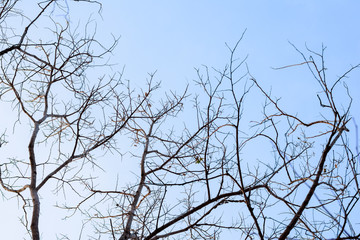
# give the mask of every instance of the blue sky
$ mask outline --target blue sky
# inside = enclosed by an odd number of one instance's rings
[[[101,29],[105,37],[110,31],[121,38],[113,60],[126,66],[125,77],[141,85],[147,73],[157,70],[157,78],[162,81],[165,88],[173,88],[183,89],[185,84],[191,83],[196,77],[193,67],[199,67],[203,64],[215,68],[222,69],[228,60],[229,53],[225,46],[226,42],[232,47],[246,29],[245,37],[240,45],[238,53],[240,58],[249,55],[247,62],[253,76],[269,90],[271,87],[275,96],[284,98],[284,102],[293,102],[291,106],[300,110],[303,106],[306,109],[314,103],[319,87],[309,74],[306,67],[302,67],[276,71],[271,68],[302,62],[302,58],[288,42],[291,42],[308,56],[305,45],[315,51],[320,51],[322,46],[326,46],[325,59],[328,70],[328,78],[331,82],[350,67],[360,62],[360,34],[358,30],[360,2],[354,1],[345,1],[340,4],[336,1],[130,1],[120,1],[115,4],[103,4]],[[360,105],[358,94],[360,90],[359,73],[355,71],[347,83],[354,94],[354,104]],[[309,94],[309,98],[300,97]]]
[[[146,77],[147,72],[157,71],[157,78],[163,82],[164,87],[170,86],[180,88],[189,83],[196,77],[193,67],[200,67],[202,64],[221,69],[227,63],[229,54],[224,43],[233,46],[246,29],[245,37],[240,45],[239,52],[239,58],[249,55],[248,62],[251,72],[258,80],[268,87],[272,86],[274,93],[284,94],[283,87],[291,88],[291,86],[303,87],[305,91],[310,86],[301,83],[305,79],[298,79],[298,72],[308,73],[305,68],[275,71],[271,68],[301,62],[303,59],[288,42],[292,43],[306,54],[305,44],[314,51],[320,51],[323,43],[327,47],[325,58],[330,77],[334,79],[352,65],[357,64],[360,60],[360,34],[357,30],[359,19],[358,11],[360,4],[356,1],[347,1],[340,4],[336,1],[130,1],[119,1],[115,4],[108,4],[105,0],[102,14],[103,20],[98,27],[102,36],[108,36],[109,32],[121,37],[118,47],[114,55],[114,61],[122,65],[126,65],[125,76],[135,82],[140,81]],[[355,76],[349,83],[355,89],[360,89]]]
[[[323,42],[329,49],[329,55],[337,58],[341,62],[348,60],[347,65],[357,60],[356,55],[360,49],[357,30],[359,2],[351,1],[341,6],[334,1],[199,1],[131,1],[131,3],[120,1],[115,5],[104,2],[103,7],[103,14],[104,22],[101,26],[101,32],[110,31],[116,35],[122,36],[119,46],[119,60],[130,67],[136,64],[142,66],[145,71],[175,69],[184,65],[190,68],[200,64],[219,65],[226,60],[225,42],[232,44],[238,40],[244,30],[248,29],[243,45],[242,52],[250,55],[250,61],[254,63],[252,68],[260,68],[269,67],[275,64],[286,64],[290,60],[294,61],[294,53],[287,42],[290,41],[301,48],[306,43],[311,47],[319,48]]]
[[[329,73],[329,79],[335,79],[353,65],[360,63],[360,33],[359,29],[360,17],[359,13],[360,1],[334,1],[330,0],[310,1],[277,0],[271,1],[237,1],[193,0],[171,1],[167,0],[157,1],[116,1],[104,0],[100,17],[97,13],[98,6],[69,1],[69,18],[72,23],[85,24],[91,14],[94,21],[92,26],[97,26],[98,39],[105,44],[111,44],[112,35],[121,37],[110,61],[116,64],[112,70],[119,70],[125,65],[125,78],[130,80],[133,87],[142,87],[149,72],[157,71],[156,79],[162,81],[164,91],[169,89],[181,91],[197,77],[194,68],[204,65],[221,69],[227,63],[229,55],[225,42],[232,47],[246,30],[245,38],[240,45],[238,52],[240,59],[248,55],[248,63],[251,73],[265,89],[272,90],[274,95],[282,98],[283,107],[302,114],[310,119],[314,113],[310,111],[312,106],[317,103],[316,93],[321,90],[304,67],[276,70],[271,68],[302,62],[302,58],[288,42],[293,43],[307,55],[305,44],[315,51],[320,51],[323,43],[326,47],[325,58]],[[360,124],[360,78],[360,72],[355,70],[347,82],[354,99],[353,114]],[[36,11],[36,4],[26,0],[26,12]],[[51,229],[42,229],[47,239],[53,239]],[[10,227],[0,219],[0,232],[9,232],[3,229]],[[16,238],[12,232],[8,239],[21,239],[23,232]],[[339,101],[344,101],[344,105],[349,100],[341,95]],[[12,222],[17,222],[17,217],[10,213]],[[55,19],[63,20],[65,16],[56,16]],[[3,204],[0,208],[4,212],[4,208],[11,209]],[[73,234],[77,234],[79,228],[75,228]],[[46,25],[45,19],[41,24]],[[256,103],[262,103],[263,99]]]

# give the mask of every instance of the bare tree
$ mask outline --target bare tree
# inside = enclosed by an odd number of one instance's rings
[[[27,147],[28,155],[28,161],[12,158],[7,162],[2,162],[0,180],[3,189],[14,194],[23,201],[24,223],[33,239],[40,239],[39,223],[40,211],[40,193],[43,187],[52,179],[56,179],[61,187],[66,184],[71,185],[83,180],[71,174],[70,163],[77,162],[90,163],[95,164],[91,153],[100,147],[105,148],[112,146],[112,139],[126,124],[131,115],[140,107],[128,102],[124,103],[128,96],[117,92],[119,86],[123,84],[121,80],[121,75],[103,76],[94,83],[90,83],[84,73],[96,59],[100,59],[110,52],[117,43],[115,38],[113,47],[105,48],[97,42],[91,34],[78,38],[69,29],[68,25],[63,27],[54,22],[50,32],[56,36],[51,42],[34,42],[28,35],[29,28],[41,17],[46,14],[46,9],[57,1],[46,1],[39,3],[40,11],[28,24],[22,34],[18,35],[20,39],[18,43],[13,44],[9,43],[7,38],[3,38],[3,45],[8,45],[1,53],[1,97],[3,101],[11,103],[13,108],[17,113],[17,119],[14,124],[14,129],[23,121],[29,121],[30,127],[30,134]],[[4,1],[2,7],[2,18],[4,25],[12,13],[22,17],[26,17],[14,7],[20,1]],[[102,121],[94,116],[95,111],[106,111],[109,119]],[[48,156],[47,160],[43,155],[38,156],[37,151],[41,145],[45,145]],[[32,212],[31,218],[28,218],[29,206]],[[94,49],[100,50],[98,54],[94,53]],[[47,19],[51,21],[51,16],[47,15]],[[123,121],[116,121],[120,116]]]
[[[306,238],[327,239],[357,239],[360,233],[355,230],[358,192],[358,154],[353,154],[346,136],[350,116],[351,96],[347,107],[340,111],[334,97],[335,90],[347,75],[359,65],[353,67],[330,85],[326,79],[323,52],[319,54],[309,50],[320,59],[320,68],[314,59],[307,60],[303,54],[304,62],[281,68],[307,67],[322,90],[318,95],[319,119],[304,121],[296,112],[292,113],[283,110],[279,100],[271,96],[248,71],[244,61],[236,60],[235,53],[240,41],[230,50],[230,62],[223,70],[197,69],[198,77],[197,84],[205,95],[196,95],[192,102],[195,112],[185,114],[196,117],[196,123],[181,127],[182,114],[187,105],[186,94],[170,96],[159,104],[149,101],[130,121],[126,128],[132,135],[133,143],[142,146],[142,152],[131,157],[139,159],[138,181],[124,191],[96,189],[89,184],[90,196],[100,195],[114,203],[105,211],[99,211],[96,216],[89,211],[89,218],[103,220],[98,226],[102,231],[120,239],[167,239],[174,238],[197,239],[216,239],[221,237],[220,232],[228,230],[241,239],[302,239]],[[263,118],[257,121],[250,118],[253,126],[249,129],[246,123],[246,98],[252,91],[264,96]],[[255,151],[269,151],[272,155],[264,154],[267,158],[254,161],[251,156],[252,144],[261,145]],[[223,216],[230,208],[232,214]],[[218,76],[212,79],[210,71]]]
[[[22,204],[24,225],[31,239],[41,239],[40,218],[42,212],[39,204],[45,201],[50,189],[69,197],[57,206],[66,209],[71,215],[80,212],[85,220],[84,229],[90,224],[95,230],[94,239],[107,238],[124,240],[133,239],[220,239],[229,234],[238,239],[358,239],[360,234],[356,227],[359,223],[355,215],[359,208],[359,155],[347,137],[351,116],[351,102],[350,91],[343,83],[350,72],[359,67],[355,66],[333,81],[327,80],[323,47],[319,54],[307,48],[310,58],[294,47],[303,58],[303,62],[279,68],[285,70],[296,68],[307,68],[319,87],[316,104],[319,114],[309,120],[295,109],[285,110],[280,100],[272,95],[251,73],[246,64],[246,57],[238,58],[242,38],[233,46],[229,47],[229,62],[221,70],[206,67],[196,68],[197,80],[182,92],[161,93],[154,73],[150,74],[145,89],[133,89],[128,81],[122,79],[123,73],[103,74],[92,80],[94,69],[110,67],[104,59],[118,43],[115,38],[112,46],[105,47],[96,40],[96,35],[87,25],[83,35],[75,33],[67,21],[61,24],[51,20],[48,30],[51,34],[48,40],[35,41],[29,31],[40,31],[33,25],[42,17],[52,20],[49,6],[57,5],[58,1],[46,1],[39,3],[39,11],[19,33],[14,29],[8,30],[5,26],[8,19],[14,16],[27,18],[16,6],[20,1],[2,1],[0,17],[2,27],[0,61],[1,70],[0,77],[2,104],[11,106],[14,114],[12,135],[21,134],[24,145],[8,141],[9,131],[1,135],[2,150],[24,147],[23,156],[2,156],[0,162],[0,180],[3,196],[15,196]],[[121,175],[104,188],[101,177],[105,159],[110,156],[126,170],[132,164],[136,166],[132,171],[135,176],[132,182]],[[348,104],[338,100],[334,95],[344,88],[348,98]],[[263,106],[250,103],[254,97],[263,99]],[[92,233],[82,232],[79,238],[91,237]],[[262,159],[254,159],[253,154],[262,152]],[[111,169],[116,173],[123,169]]]

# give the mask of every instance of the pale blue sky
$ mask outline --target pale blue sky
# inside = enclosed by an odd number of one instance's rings
[[[310,118],[313,113],[309,112],[312,106],[318,103],[315,93],[321,90],[304,67],[276,71],[271,68],[302,62],[302,58],[287,41],[292,42],[306,54],[305,43],[313,50],[320,51],[323,43],[327,48],[325,61],[329,69],[328,77],[333,80],[351,66],[360,63],[360,33],[359,29],[360,17],[360,2],[356,0],[348,1],[308,1],[304,0],[244,1],[187,0],[177,1],[163,0],[155,1],[140,1],[104,0],[100,18],[97,14],[97,6],[68,1],[70,21],[75,24],[79,22],[84,25],[92,12],[92,18],[96,20],[98,39],[106,44],[110,44],[111,36],[121,36],[119,43],[113,54],[111,62],[117,64],[112,70],[119,70],[125,65],[125,78],[130,80],[134,87],[140,87],[144,84],[147,73],[157,71],[157,79],[162,81],[164,89],[182,90],[197,77],[193,67],[199,67],[203,64],[222,69],[227,62],[229,54],[225,46],[225,41],[232,47],[247,28],[244,39],[239,48],[239,57],[249,56],[247,61],[252,74],[267,90],[272,87],[274,96],[283,97],[284,107],[301,113]],[[353,113],[360,124],[360,79],[360,72],[355,70],[348,82],[354,101]],[[8,211],[9,219],[0,219],[0,232],[10,234],[8,237],[0,236],[5,239],[21,239],[23,232],[11,232],[6,230],[15,224],[19,215],[13,215],[10,206],[1,204],[0,209],[4,212],[3,205]],[[56,229],[52,227],[42,227],[46,239],[53,239],[53,233]],[[32,11],[36,9],[35,1],[25,1],[26,11]],[[63,231],[70,231],[68,223],[63,226]],[[78,234],[79,227],[74,227],[72,235]],[[46,226],[46,219],[40,219],[44,224]],[[65,17],[56,16],[60,20]],[[60,225],[55,228],[61,229]]]
[[[225,42],[232,44],[238,40],[244,30],[247,29],[246,38],[241,49],[244,54],[250,54],[251,68],[264,68],[278,64],[287,64],[289,60],[296,60],[287,41],[291,41],[301,48],[306,41],[310,47],[319,48],[323,42],[329,49],[329,58],[336,57],[340,63],[346,65],[358,61],[357,56],[360,49],[359,34],[356,30],[359,18],[357,10],[360,6],[356,1],[349,1],[340,5],[334,1],[276,1],[149,1],[131,1],[131,3],[120,1],[110,4],[105,1],[103,5],[103,14],[104,22],[101,26],[101,32],[111,32],[122,37],[119,46],[119,60],[128,66],[131,70],[136,67],[131,65],[138,65],[145,71],[159,70],[159,72],[168,71],[184,66],[192,67],[200,64],[221,65],[226,59]]]
[[[323,43],[326,47],[325,59],[328,70],[328,79],[333,80],[351,66],[360,62],[360,31],[358,31],[360,2],[356,1],[322,1],[163,1],[119,1],[115,4],[109,4],[105,1],[103,5],[103,24],[99,27],[105,36],[111,32],[121,37],[114,59],[117,63],[126,65],[126,72],[125,76],[135,82],[145,78],[147,73],[158,69],[157,76],[163,82],[165,87],[176,87],[181,89],[196,77],[193,67],[198,67],[202,64],[221,69],[227,62],[229,54],[225,46],[226,41],[231,47],[238,40],[245,29],[247,29],[244,39],[239,48],[239,57],[249,55],[248,62],[251,73],[265,86],[272,87],[275,96],[283,97],[285,102],[290,101],[294,103],[291,107],[299,108],[303,106],[307,108],[313,104],[317,96],[313,93],[320,90],[317,84],[308,73],[306,67],[294,68],[276,72],[270,67],[277,67],[304,61],[288,42],[292,42],[309,57],[306,51],[305,44],[315,51],[320,51]],[[354,95],[354,104],[360,105],[360,73],[355,71],[348,83]],[[308,102],[297,102],[297,94],[310,94]]]
[[[305,44],[315,51],[320,51],[323,43],[327,48],[325,60],[329,70],[329,79],[342,73],[351,66],[360,62],[360,32],[358,31],[360,2],[354,1],[346,1],[341,4],[337,1],[130,1],[119,1],[115,4],[109,4],[105,1],[103,5],[103,23],[99,23],[98,28],[106,36],[111,32],[121,37],[114,59],[117,63],[126,65],[126,77],[132,80],[145,78],[147,72],[158,71],[157,77],[167,86],[170,82],[172,86],[181,88],[196,77],[192,67],[198,67],[203,64],[221,69],[227,62],[228,52],[225,46],[225,42],[232,46],[238,40],[245,29],[247,30],[244,40],[240,45],[239,52],[239,58],[249,54],[248,63],[252,74],[260,81],[276,90],[280,86],[279,93],[284,95],[284,87],[295,86],[307,89],[312,85],[311,78],[308,86],[300,83],[306,79],[299,79],[299,72],[307,73],[305,68],[277,71],[272,70],[271,67],[278,67],[303,61],[301,57],[288,42],[292,42],[309,56],[305,51]],[[354,77],[348,82],[354,89],[355,94],[360,90],[358,78]]]

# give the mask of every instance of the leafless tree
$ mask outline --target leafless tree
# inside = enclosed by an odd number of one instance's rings
[[[307,67],[322,91],[317,95],[320,118],[306,121],[295,111],[291,113],[282,109],[280,100],[271,96],[249,72],[245,64],[246,57],[243,61],[236,60],[235,53],[240,41],[230,51],[230,62],[223,70],[197,69],[198,77],[197,84],[205,95],[196,95],[192,102],[194,112],[186,112],[189,97],[172,95],[159,104],[149,101],[129,122],[126,128],[132,136],[134,145],[142,145],[142,151],[130,157],[139,159],[138,181],[123,191],[113,190],[108,191],[96,189],[89,183],[90,197],[101,195],[112,203],[107,211],[98,211],[96,216],[89,210],[88,218],[102,220],[98,226],[102,231],[120,239],[169,239],[174,238],[197,239],[218,239],[222,230],[228,230],[241,239],[357,239],[360,233],[352,226],[357,223],[356,216],[359,194],[357,153],[352,153],[347,135],[350,118],[351,96],[348,106],[340,111],[334,97],[334,92],[346,76],[360,65],[353,67],[330,85],[326,79],[323,53],[309,52],[320,59],[320,68],[312,56],[309,60],[300,52],[304,62],[280,68]],[[257,121],[246,116],[246,100],[252,91],[264,97],[263,117]],[[181,127],[182,114],[196,118],[196,123]],[[251,156],[252,151],[269,152],[264,159],[254,160]],[[246,123],[248,118],[252,124],[250,129]],[[216,77],[211,77],[211,70]]]
[[[22,157],[10,153],[0,159],[0,180],[3,196],[15,196],[22,204],[24,225],[31,239],[41,239],[40,219],[41,213],[40,204],[45,201],[50,189],[69,197],[57,207],[64,208],[71,216],[79,211],[85,220],[84,229],[89,225],[94,226],[95,234],[82,231],[79,238],[144,239],[218,239],[230,236],[234,239],[358,239],[360,235],[356,213],[359,209],[359,154],[347,136],[351,119],[351,103],[350,90],[343,84],[347,76],[360,65],[353,66],[341,76],[332,81],[328,79],[323,47],[320,53],[307,49],[308,56],[293,46],[304,60],[299,63],[277,69],[285,71],[303,67],[318,84],[319,89],[314,107],[320,113],[309,120],[295,109],[286,110],[281,101],[270,93],[251,73],[246,63],[246,57],[239,58],[241,39],[233,46],[229,46],[229,61],[222,70],[206,67],[196,68],[197,80],[180,93],[172,91],[161,93],[155,73],[150,74],[144,89],[133,89],[129,81],[122,80],[123,72],[101,75],[93,80],[94,69],[107,69],[109,63],[102,61],[118,42],[115,38],[112,46],[105,47],[96,40],[96,34],[86,26],[85,35],[75,34],[66,20],[63,25],[50,20],[50,40],[34,41],[32,31],[46,31],[33,26],[42,17],[52,20],[49,6],[57,5],[57,1],[44,1],[39,4],[39,13],[30,20],[15,7],[20,1],[2,1],[0,14],[1,26],[0,79],[2,104],[11,106],[15,115],[12,123],[13,131],[2,134],[0,139],[3,150],[21,148],[21,144],[11,142],[9,134],[16,136],[21,132],[22,140],[26,142]],[[101,174],[105,159],[111,157],[122,169],[112,168],[113,173],[136,166],[132,171],[133,179],[121,175],[107,184],[102,184]],[[6,28],[7,19],[14,16],[26,18],[29,23],[21,31]],[[344,89],[348,103],[339,100],[334,94]],[[262,156],[256,160],[253,155],[260,152]],[[251,103],[254,98],[258,104]]]
[[[33,239],[40,239],[39,225],[40,209],[40,197],[39,193],[45,185],[53,179],[57,180],[59,185],[71,184],[83,179],[72,176],[67,176],[71,171],[70,164],[74,162],[94,163],[91,153],[100,147],[105,148],[112,146],[112,138],[124,127],[131,116],[140,107],[127,102],[123,105],[128,96],[117,92],[119,86],[123,84],[120,76],[101,77],[94,83],[89,83],[84,72],[91,66],[93,62],[111,51],[116,44],[116,38],[113,45],[106,49],[96,41],[93,35],[89,35],[77,38],[69,29],[69,25],[61,26],[54,22],[50,33],[55,35],[53,41],[45,42],[41,41],[35,42],[29,36],[29,30],[39,18],[48,13],[46,11],[50,6],[58,3],[55,1],[45,1],[38,4],[40,11],[30,22],[21,34],[14,33],[13,38],[21,38],[16,44],[9,43],[9,38],[3,37],[4,50],[1,51],[1,97],[3,101],[11,103],[14,110],[17,114],[17,119],[14,124],[14,129],[23,121],[30,121],[30,134],[27,147],[28,155],[28,160],[24,161],[14,158],[10,161],[1,163],[1,169],[0,182],[4,190],[14,193],[23,201],[24,217],[24,223]],[[16,5],[19,1],[3,1],[1,9],[2,28],[4,36],[10,31],[16,30],[6,28],[6,18],[10,18],[11,13],[26,18],[20,11],[15,9]],[[96,119],[93,112],[104,111],[109,108],[109,120],[103,121]],[[38,157],[37,148],[42,145],[50,146],[47,160],[42,156]],[[28,220],[29,206],[33,212]],[[94,49],[100,50],[98,54],[94,53]],[[51,21],[51,16],[47,15],[47,19]],[[117,121],[120,116],[123,121]]]

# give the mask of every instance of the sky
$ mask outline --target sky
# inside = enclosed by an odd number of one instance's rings
[[[265,86],[284,98],[288,95],[295,103],[296,108],[313,103],[311,97],[308,103],[298,102],[293,98],[294,94],[305,94],[310,86],[316,88],[316,84],[310,79],[297,79],[299,72],[306,73],[304,68],[287,69],[283,71],[276,71],[271,68],[284,66],[303,61],[302,57],[295,50],[290,43],[294,45],[309,56],[306,52],[306,46],[315,51],[320,51],[323,44],[326,48],[325,58],[329,73],[333,80],[351,66],[359,62],[360,43],[357,29],[358,17],[357,10],[360,4],[355,1],[349,1],[345,4],[339,4],[335,1],[199,1],[120,1],[115,5],[104,2],[102,16],[104,21],[100,27],[102,36],[108,36],[108,32],[121,37],[113,59],[121,65],[125,65],[125,76],[137,84],[146,78],[147,73],[157,71],[157,77],[163,84],[164,88],[172,88],[183,89],[185,85],[192,82],[196,77],[194,69],[204,65],[222,69],[228,61],[229,53],[225,45],[234,46],[245,30],[245,36],[240,45],[238,53],[240,58],[248,55],[247,61],[251,74]],[[355,93],[359,86],[354,76],[349,82]],[[304,85],[303,81],[310,81]],[[287,90],[283,91],[285,86]]]
[[[294,45],[308,56],[306,46],[315,51],[321,51],[322,46],[326,46],[325,58],[329,80],[333,81],[352,66],[360,63],[360,33],[359,29],[360,16],[358,12],[360,8],[360,2],[356,0],[341,1],[327,0],[310,1],[298,0],[251,1],[235,0],[216,1],[212,0],[187,0],[177,1],[161,0],[143,1],[103,0],[100,15],[96,4],[89,5],[84,3],[62,0],[64,6],[69,6],[67,15],[54,13],[54,20],[63,21],[65,17],[73,24],[83,25],[91,18],[90,30],[95,31],[98,40],[106,45],[110,45],[114,36],[119,38],[119,42],[109,61],[114,64],[112,70],[120,70],[125,66],[124,78],[129,79],[133,87],[140,88],[144,86],[148,73],[156,72],[156,79],[162,82],[163,91],[171,90],[182,91],[197,78],[194,69],[204,65],[221,70],[229,61],[229,52],[225,43],[232,47],[245,32],[237,52],[240,59],[248,56],[247,62],[250,72],[266,90],[271,90],[273,95],[281,98],[282,106],[309,119],[313,118],[311,108],[317,100],[316,95],[321,89],[304,67],[276,70],[274,68],[298,63],[303,61],[301,56],[290,43]],[[15,224],[22,213],[13,214],[19,203],[4,201],[0,206],[0,210],[8,215],[9,219],[0,218],[0,232],[10,235],[0,235],[5,239],[22,239],[24,233],[18,230],[8,231],[12,226],[22,227]],[[360,69],[350,74],[347,84],[353,97],[353,117],[360,122],[360,75]],[[76,237],[79,227],[74,219],[74,229],[69,229],[64,225],[47,225],[46,219],[42,229],[45,239],[53,239],[53,232],[60,228]],[[36,1],[23,1],[24,12],[34,14],[37,10]],[[339,101],[345,105],[349,99],[339,94]],[[354,125],[351,124],[349,137],[355,137]],[[49,22],[44,19],[37,26],[39,30]],[[263,99],[252,99],[254,105],[262,103]],[[12,110],[1,108],[3,112]]]

